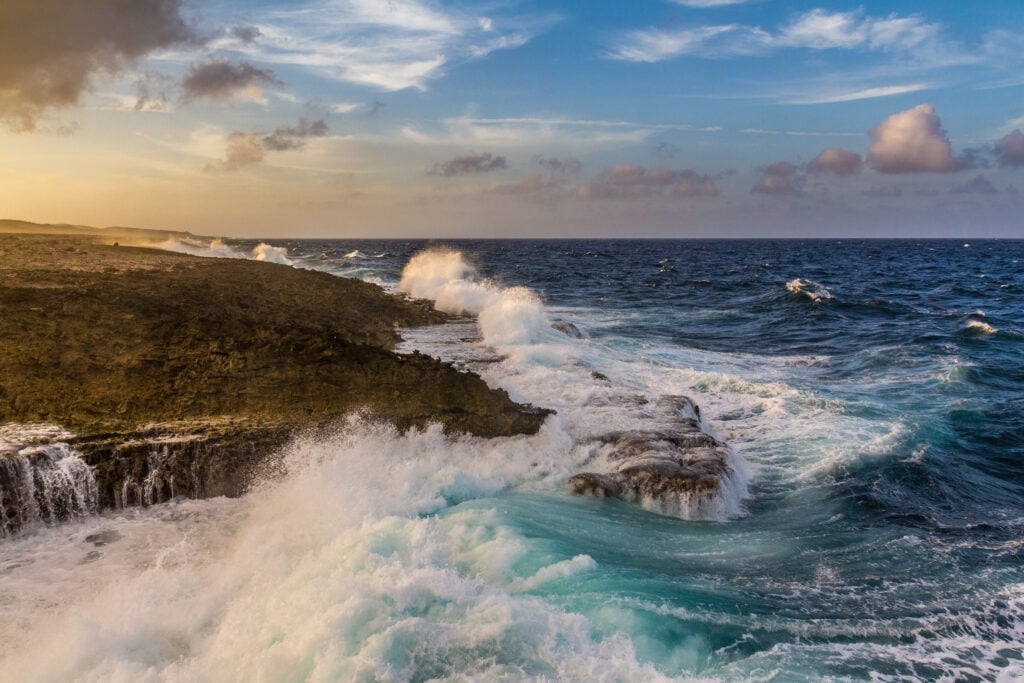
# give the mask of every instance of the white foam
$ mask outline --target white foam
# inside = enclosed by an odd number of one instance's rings
[[[440,335],[428,329],[403,331],[407,341],[402,349],[423,348],[478,372],[491,384],[506,389],[515,400],[524,401],[556,410],[569,434],[579,443],[591,442],[613,431],[642,430],[656,427],[653,421],[673,421],[686,416],[662,416],[654,409],[660,396],[683,393],[680,387],[642,381],[637,375],[636,358],[620,359],[615,352],[586,338],[585,330],[573,337],[552,328],[551,314],[534,291],[521,287],[504,287],[485,279],[456,250],[434,249],[415,254],[406,267],[397,290],[414,297],[434,300],[436,307],[450,313],[476,315],[480,346],[490,350],[480,363],[466,347],[461,326],[454,339],[446,339],[442,328]],[[724,520],[742,514],[742,501],[747,495],[747,468],[741,457],[730,452],[731,475],[725,478],[719,491],[711,496],[680,496],[675,499],[638,501],[645,509],[686,519]],[[571,310],[559,311],[559,321],[578,328]],[[608,381],[594,375],[595,369],[612,378]],[[611,463],[597,463],[612,470]],[[494,363],[495,353],[502,362]]]
[[[786,288],[792,295],[805,297],[815,303],[833,299],[833,296],[828,288],[820,284],[808,279],[797,278],[786,283]]]
[[[286,247],[278,247],[261,242],[248,253],[237,249],[227,244],[222,239],[214,239],[207,243],[198,239],[170,239],[157,243],[149,243],[142,245],[154,248],[202,257],[219,258],[247,259],[271,262],[286,265],[294,265],[294,261],[289,258]]]
[[[293,265],[293,261],[287,257],[287,248],[273,246],[265,243],[261,243],[252,249],[253,258],[258,261],[265,261],[285,265]]]
[[[998,329],[984,321],[971,319],[966,322],[964,329],[969,333],[985,335],[992,334],[999,331]]]
[[[561,430],[548,426],[535,436],[492,440],[444,437],[439,428],[399,436],[392,428],[353,421],[336,435],[298,440],[286,454],[290,477],[242,499],[179,502],[103,516],[0,546],[0,604],[0,669],[8,680],[149,681],[214,680],[400,680],[435,678],[487,681],[530,678],[643,681],[669,680],[650,665],[640,662],[627,635],[598,638],[588,618],[550,604],[529,592],[597,568],[589,556],[555,559],[536,569],[522,559],[536,556],[529,540],[502,523],[494,508],[464,507],[442,516],[430,514],[461,500],[490,495],[514,485],[556,489],[580,456]]]

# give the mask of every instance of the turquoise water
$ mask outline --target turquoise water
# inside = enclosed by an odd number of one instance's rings
[[[474,367],[516,398],[559,410],[537,436],[504,440],[448,439],[436,430],[406,435],[355,420],[333,436],[300,440],[289,449],[292,476],[239,500],[183,501],[46,528],[0,543],[0,643],[0,679],[11,680],[740,680],[1018,680],[1024,672],[1024,242],[680,241],[512,242],[281,241],[279,260],[397,286],[412,256],[442,245],[460,254],[455,260],[435,254],[407,287],[420,287],[440,306],[478,314],[477,334],[410,331],[407,343],[472,365],[482,354],[493,358]],[[632,417],[628,396],[650,398],[681,393],[698,401],[706,428],[731,445],[737,474],[719,507],[682,520],[623,502],[573,497],[563,487],[571,473],[608,465],[594,435]],[[94,547],[84,539],[100,530],[117,530],[121,539],[101,549],[102,557],[79,564]],[[551,329],[551,322],[573,323],[579,339]],[[257,244],[230,244],[242,256]]]

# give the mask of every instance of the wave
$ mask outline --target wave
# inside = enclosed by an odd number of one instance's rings
[[[650,456],[680,463],[687,458],[673,444],[687,424],[698,423],[708,432],[708,425],[700,420],[699,411],[679,404],[678,387],[654,387],[633,376],[634,364],[623,372],[605,372],[619,366],[608,350],[590,340],[584,329],[562,316],[554,322],[547,308],[534,292],[524,287],[505,287],[482,277],[460,252],[448,249],[431,249],[415,255],[404,269],[397,291],[413,297],[432,300],[438,309],[452,314],[476,316],[475,324],[403,331],[406,341],[402,350],[422,350],[480,374],[490,383],[508,390],[514,399],[556,409],[566,430],[576,442],[594,444],[594,467],[607,471],[625,471],[639,463],[633,458],[622,459],[622,452],[614,445],[627,435],[647,445]],[[725,451],[725,470],[713,494],[674,496],[664,494],[655,499],[640,495],[637,502],[650,511],[688,519],[726,520],[742,514],[742,502],[747,496],[746,464],[733,451]]]
[[[148,243],[143,246],[208,258],[224,258],[247,259],[270,262],[289,266],[294,265],[294,261],[289,258],[287,248],[274,246],[261,242],[248,253],[239,250],[218,239],[214,239],[210,241],[169,239],[158,243]]]
[[[819,303],[830,300],[834,298],[829,289],[825,286],[808,279],[797,278],[786,283],[786,289],[794,296],[805,298],[815,303]]]
[[[660,681],[669,679],[639,658],[628,635],[600,636],[590,619],[531,594],[567,585],[598,567],[589,555],[552,556],[502,520],[497,509],[458,504],[518,484],[550,489],[566,475],[579,450],[550,426],[535,436],[492,440],[446,437],[438,427],[402,435],[389,427],[352,420],[336,433],[296,440],[286,455],[290,476],[245,498],[186,501],[92,518],[72,527],[45,530],[32,539],[16,539],[3,546],[4,583],[0,584],[0,668],[10,680],[153,681],[190,680],[283,680],[301,672],[310,680],[501,680],[535,678],[584,681],[597,673],[615,680]]]

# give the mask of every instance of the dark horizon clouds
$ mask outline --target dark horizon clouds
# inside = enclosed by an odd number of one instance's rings
[[[480,154],[472,152],[464,156],[458,156],[444,162],[437,163],[428,171],[428,175],[437,175],[449,178],[457,176],[485,173],[507,168],[507,159],[503,156],[496,156],[488,152]]]
[[[713,197],[718,195],[719,191],[712,177],[700,174],[692,169],[679,170],[651,169],[638,165],[626,164],[606,169],[578,189],[578,196],[583,199],[638,199],[657,196],[678,198],[693,197]]]

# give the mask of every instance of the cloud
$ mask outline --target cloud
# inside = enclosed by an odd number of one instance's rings
[[[254,44],[262,34],[258,27],[247,25],[237,25],[227,30],[227,35],[232,38],[246,45]]]
[[[654,154],[662,159],[674,159],[681,151],[679,147],[670,143],[665,142],[661,142],[655,147]]]
[[[241,93],[260,95],[264,86],[276,86],[283,85],[276,77],[272,70],[256,67],[244,61],[235,64],[229,61],[220,59],[192,65],[182,80],[183,96],[186,102],[202,99],[217,101],[225,101]]]
[[[950,144],[932,105],[922,104],[908,110],[894,114],[868,132],[872,142],[867,157],[868,164],[881,173],[946,172],[956,170],[957,166],[954,160]]]
[[[696,8],[709,8],[733,5],[745,4],[752,0],[671,0],[676,4],[682,5],[687,7]]]
[[[233,171],[262,162],[268,152],[275,152],[302,149],[309,138],[319,138],[327,136],[329,132],[326,122],[322,120],[309,120],[301,118],[296,126],[279,127],[269,134],[254,132],[233,131],[228,137],[223,158],[206,166],[206,171]]]
[[[847,176],[854,175],[860,172],[863,164],[862,158],[859,154],[840,148],[828,148],[821,151],[817,157],[808,164],[808,170],[815,172],[831,172],[841,176]]]
[[[233,171],[261,162],[265,155],[265,150],[261,143],[258,134],[236,131],[229,135],[224,158],[215,164],[207,166],[207,170],[219,169],[226,171]]]
[[[435,164],[427,174],[447,177],[483,173],[507,168],[507,162],[505,156],[495,156],[490,153],[477,154],[472,152],[465,156],[457,157],[442,163]]]
[[[553,18],[483,16],[469,8],[440,8],[437,3],[414,0],[347,0],[305,3],[298,7],[284,3],[253,18],[261,33],[259,41],[246,53],[261,63],[287,64],[306,68],[332,80],[368,85],[388,92],[411,88],[425,90],[430,81],[440,77],[450,65],[482,58],[497,50],[513,49],[523,45],[553,22]]]
[[[608,55],[611,59],[635,62],[658,62],[688,54],[696,54],[703,57],[744,54],[761,49],[768,43],[760,30],[736,25],[717,25],[673,30],[651,29],[630,31]],[[712,40],[721,37],[729,39],[712,45]],[[749,48],[744,51],[738,49],[744,43]],[[748,39],[738,38],[741,34],[749,34]]]
[[[655,196],[680,198],[704,196],[711,197],[719,194],[714,178],[689,169],[679,170],[650,169],[635,165],[620,165],[605,170],[578,189],[577,195],[583,199],[637,199]]]
[[[954,187],[949,192],[953,194],[970,194],[993,195],[999,192],[990,181],[982,174],[978,174],[970,181],[962,185]]]
[[[1000,163],[1006,166],[1020,166],[1024,165],[1024,133],[1019,129],[1015,129],[1001,138],[995,145],[995,151]]]
[[[787,162],[778,162],[761,168],[762,177],[752,189],[752,193],[780,196],[797,196],[803,194],[803,188],[806,178],[795,165]]]
[[[629,31],[612,49],[608,56],[613,59],[638,62],[656,62],[691,54],[703,58],[721,58],[756,54],[787,48],[822,50],[831,49],[863,49],[886,52],[911,50],[932,45],[937,41],[941,28],[938,24],[928,23],[918,15],[877,17],[866,16],[862,11],[846,12],[832,12],[822,9],[815,9],[799,15],[773,32],[757,26],[738,24],[711,25],[670,29],[648,29]]]
[[[822,9],[814,9],[801,15],[782,29],[775,39],[776,43],[783,46],[808,48],[820,50],[838,48],[851,49],[864,47],[879,50],[905,50],[915,47],[936,36],[939,31],[939,25],[925,22],[920,16],[899,17],[894,14],[884,18],[864,16],[862,11],[844,12],[832,12]]]
[[[182,0],[92,0],[88,2],[71,2],[67,0],[4,0],[0,5],[0,120],[13,131],[26,132],[34,130],[38,118],[49,110],[75,106],[98,74],[114,74],[155,50],[197,41],[194,32],[180,15]]]
[[[842,92],[818,95],[788,100],[787,103],[805,105],[839,103],[892,96],[928,90],[933,88],[932,84],[922,83],[914,83],[905,85],[885,86]]]
[[[282,151],[298,149],[304,146],[307,139],[325,137],[330,132],[327,123],[323,120],[309,120],[301,118],[296,126],[288,127],[278,127],[273,133],[264,136],[261,140],[262,145],[268,150],[275,151]]]
[[[568,158],[564,159],[541,157],[539,156],[534,158],[534,162],[549,172],[552,177],[556,176],[561,177],[578,174],[582,171],[582,164],[576,158]]]

